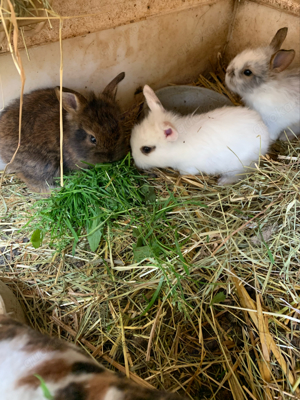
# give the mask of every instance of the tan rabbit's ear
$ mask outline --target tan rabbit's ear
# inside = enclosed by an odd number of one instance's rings
[[[63,107],[66,111],[70,113],[74,113],[78,112],[80,108],[84,107],[87,103],[87,101],[84,96],[70,89],[62,87],[62,103]],[[60,87],[56,87],[55,90],[56,95],[59,101],[60,101]]]
[[[108,95],[114,99],[115,99],[117,92],[118,85],[125,77],[125,73],[123,72],[119,74],[104,88],[103,93],[104,94]]]
[[[293,50],[278,50],[272,57],[270,63],[271,70],[274,72],[280,72],[284,70],[290,65],[293,60],[295,56],[295,51]]]
[[[288,32],[288,28],[286,27],[285,27],[278,30],[270,43],[270,47],[272,47],[275,51],[279,50],[286,37]]]
[[[147,85],[145,85],[143,89],[143,93],[144,95],[148,106],[151,111],[159,110],[164,111],[164,109],[160,101],[152,89]]]

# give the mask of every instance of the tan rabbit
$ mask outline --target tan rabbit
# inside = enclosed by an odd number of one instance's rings
[[[125,73],[121,73],[107,85],[102,94],[98,96],[91,92],[87,98],[72,90],[64,88],[62,94],[63,116],[63,130],[64,134],[63,147],[64,172],[87,166],[83,161],[93,164],[98,163],[115,161],[124,157],[129,150],[129,145],[124,135],[120,121],[120,110],[115,100],[118,83],[125,78]],[[54,178],[60,176],[60,119],[59,88],[37,90],[25,95],[23,102],[23,108],[21,138],[21,145],[14,161],[9,167],[9,171],[14,172],[32,189],[39,192],[49,191],[49,186],[54,186]],[[19,99],[12,102],[2,113],[0,119],[0,157],[6,164],[10,161],[18,145],[19,117]]]

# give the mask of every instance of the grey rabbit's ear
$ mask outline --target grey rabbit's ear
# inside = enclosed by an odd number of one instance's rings
[[[270,43],[270,47],[271,47],[276,51],[278,51],[280,48],[286,37],[288,32],[288,28],[286,27],[285,27],[278,30]]]
[[[74,113],[78,112],[80,108],[81,108],[87,104],[87,99],[86,101],[85,97],[73,90],[66,88],[62,87],[62,105],[65,110],[70,113]],[[59,101],[60,99],[60,87],[56,87],[55,90],[56,95]]]
[[[271,70],[275,72],[280,72],[284,70],[290,65],[293,60],[295,56],[295,51],[293,50],[278,50],[272,57],[270,63]]]
[[[124,79],[125,75],[125,73],[123,72],[119,74],[104,88],[103,93],[104,94],[108,95],[114,99],[115,99],[117,92],[117,85]]]

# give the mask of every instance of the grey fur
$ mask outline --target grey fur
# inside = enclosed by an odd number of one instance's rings
[[[254,89],[264,83],[267,82],[269,74],[269,68],[264,64],[260,62],[252,62],[254,63],[247,62],[243,67],[238,73],[241,79],[244,79],[244,84],[243,82],[242,90],[248,92]],[[248,69],[252,72],[252,75],[248,76],[244,75],[244,71]]]

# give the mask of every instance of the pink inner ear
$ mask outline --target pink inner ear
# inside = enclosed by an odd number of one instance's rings
[[[275,72],[280,72],[286,69],[290,64],[293,60],[295,56],[295,54],[294,50],[279,50],[272,58],[272,67]]]
[[[173,132],[174,131],[170,128],[169,128],[165,130],[164,131],[164,132],[166,136],[166,137],[171,135]]]

